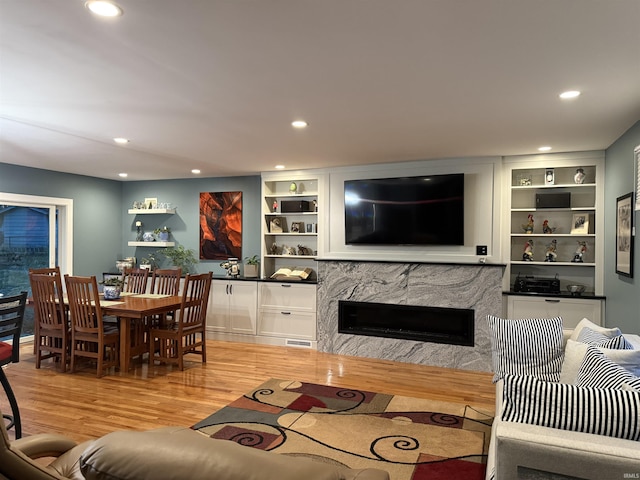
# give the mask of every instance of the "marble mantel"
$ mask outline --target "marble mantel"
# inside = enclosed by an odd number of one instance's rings
[[[317,312],[318,324],[318,350],[331,353],[385,359],[427,365],[479,371],[491,371],[490,343],[486,318],[487,314],[502,315],[502,277],[505,266],[490,264],[442,264],[320,260],[318,264]],[[338,300],[344,300],[443,307],[469,308],[474,310],[475,328],[475,345],[472,347],[338,333]]]

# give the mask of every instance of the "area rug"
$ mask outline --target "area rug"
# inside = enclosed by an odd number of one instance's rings
[[[272,379],[191,427],[213,438],[230,440],[243,445],[284,454],[304,456],[354,468],[376,468],[388,471],[392,480],[483,480],[493,412],[482,411],[466,405],[327,386],[288,380]]]

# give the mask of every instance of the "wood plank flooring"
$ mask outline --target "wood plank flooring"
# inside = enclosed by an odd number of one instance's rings
[[[87,363],[76,374],[61,373],[51,359],[43,362],[41,369],[36,370],[32,344],[22,345],[20,363],[8,365],[5,371],[20,405],[24,436],[44,432],[64,434],[78,441],[99,437],[112,431],[124,429],[142,430],[172,425],[191,426],[270,378],[282,378],[385,393],[471,404],[493,412],[495,397],[492,374],[322,353],[306,349],[214,341],[207,341],[207,363],[203,365],[199,356],[187,356],[183,373],[176,368],[156,365],[149,368],[146,361],[135,361],[132,369],[126,373],[111,369],[107,375],[99,379],[95,377],[95,364]],[[9,411],[6,397],[0,391],[0,407],[5,412]]]

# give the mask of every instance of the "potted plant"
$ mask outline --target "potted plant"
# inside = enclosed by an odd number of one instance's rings
[[[119,298],[123,287],[125,282],[121,277],[113,276],[99,282],[103,287],[103,294],[105,300],[111,300]]]
[[[158,266],[158,260],[156,257],[156,253],[151,252],[153,253],[148,254],[148,256],[141,259],[141,263],[140,268],[143,268],[151,270],[155,270]]]
[[[168,241],[169,239],[169,235],[171,231],[167,226],[163,226],[165,227],[154,229],[154,233],[157,237],[159,241]]]
[[[192,249],[186,249],[181,245],[174,247],[169,247],[158,250],[157,253],[161,254],[170,260],[174,266],[181,268],[183,273],[189,273],[191,269],[197,262],[195,255],[195,251]]]
[[[259,263],[259,258],[256,254],[251,257],[245,257],[244,274],[245,278],[254,278],[258,277]]]

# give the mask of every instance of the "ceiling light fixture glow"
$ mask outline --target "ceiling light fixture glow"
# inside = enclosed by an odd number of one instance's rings
[[[124,178],[128,177],[128,174],[123,172],[124,173],[120,173],[118,174],[119,176],[120,177]]]
[[[110,1],[100,0],[90,0],[85,3],[86,8],[87,8],[93,13],[100,16],[109,17],[115,17],[123,15],[123,11],[121,7],[114,3]]]
[[[580,96],[581,92],[576,90],[569,90],[571,91],[566,91],[561,93],[559,96],[562,99],[571,99],[576,98]]]
[[[279,169],[280,170],[285,169],[285,166],[283,165],[277,165],[276,164],[275,169]]]
[[[193,174],[200,174],[201,172],[201,170],[199,169],[192,169],[191,172]]]
[[[121,137],[115,137],[117,138],[113,138],[113,141],[118,144],[125,144],[129,143],[129,140],[125,138]]]
[[[294,128],[301,129],[305,128],[309,125],[308,124],[306,121],[302,120],[295,120],[297,121],[293,121],[291,124]]]
[[[553,148],[550,146],[542,146],[537,149],[542,152],[550,151]]]

